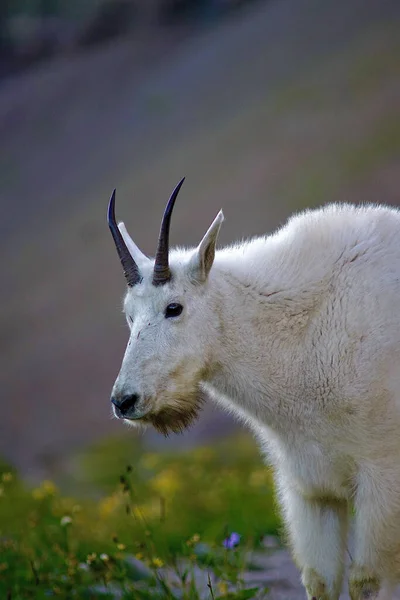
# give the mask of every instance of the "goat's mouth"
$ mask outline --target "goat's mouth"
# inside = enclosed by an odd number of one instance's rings
[[[133,414],[131,414],[128,416],[124,416],[118,417],[125,421],[132,422],[134,422],[139,421],[137,422],[143,421],[143,420],[149,412],[148,410],[144,410],[142,411],[138,411]]]
[[[172,404],[164,406],[156,411],[149,411],[136,419],[135,420],[140,424],[153,426],[155,430],[167,437],[170,433],[181,433],[193,424],[198,417],[204,401],[203,395],[199,393],[195,396],[191,395],[183,399],[175,400]]]

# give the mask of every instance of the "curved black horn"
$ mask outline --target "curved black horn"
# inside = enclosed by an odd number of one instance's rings
[[[115,200],[116,190],[114,189],[109,202],[107,217],[108,219],[108,224],[116,246],[117,251],[120,258],[125,276],[129,287],[132,287],[141,281],[141,276],[137,265],[130,253],[126,245],[116,222],[115,215]]]
[[[185,176],[177,185],[173,191],[165,209],[161,225],[155,261],[152,285],[162,285],[169,281],[171,277],[168,258],[169,250],[169,233],[171,217],[176,198],[185,179]]]

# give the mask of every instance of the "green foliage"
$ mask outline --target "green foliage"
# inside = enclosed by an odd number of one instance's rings
[[[201,597],[243,600],[254,597],[259,588],[245,589],[241,577],[249,551],[257,547],[262,536],[277,531],[278,523],[273,508],[273,496],[270,472],[262,463],[254,443],[244,436],[220,443],[214,447],[197,448],[189,452],[161,454],[143,452],[136,446],[134,466],[126,463],[132,458],[132,449],[125,440],[103,443],[81,457],[82,473],[93,490],[104,490],[99,499],[82,498],[78,501],[61,494],[52,482],[46,481],[31,491],[14,474],[3,466],[0,470],[0,598],[45,598],[52,595],[67,598],[178,598],[196,600]],[[237,548],[226,550],[221,543],[232,530],[240,533],[241,541]],[[203,579],[202,595],[194,571],[211,572],[214,581]]]

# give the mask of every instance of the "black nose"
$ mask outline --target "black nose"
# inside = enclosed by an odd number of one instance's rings
[[[126,416],[128,413],[134,409],[135,405],[139,399],[139,395],[135,394],[128,395],[124,395],[119,398],[113,397],[111,399],[112,404],[115,406],[117,416],[122,417]]]

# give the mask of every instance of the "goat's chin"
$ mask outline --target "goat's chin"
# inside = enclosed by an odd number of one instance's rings
[[[124,419],[124,423],[133,428],[134,428],[140,432],[144,432],[148,427],[150,423],[146,423],[143,419]]]
[[[198,417],[204,401],[203,395],[198,391],[196,394],[188,397],[175,399],[173,403],[164,406],[156,412],[147,414],[139,421],[144,425],[149,425],[154,426],[155,430],[167,437],[170,433],[180,433],[192,425]]]

